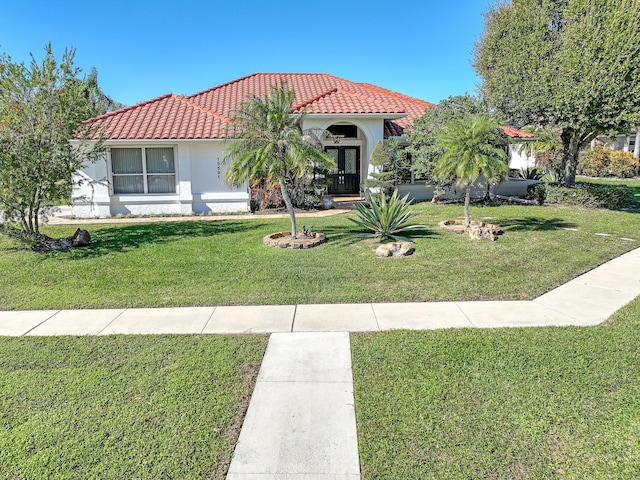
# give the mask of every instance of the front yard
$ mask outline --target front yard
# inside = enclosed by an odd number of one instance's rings
[[[424,203],[413,207],[422,213],[414,221],[430,227],[422,238],[416,238],[416,254],[399,260],[375,258],[373,242],[357,238],[357,229],[344,214],[324,218],[300,219],[299,225],[328,234],[329,243],[303,252],[262,246],[263,235],[288,229],[288,220],[261,218],[238,220],[88,226],[95,243],[89,247],[68,252],[40,254],[18,249],[0,236],[0,309],[99,308],[263,304],[468,300],[481,299],[530,299],[624,252],[640,246],[640,215],[632,212],[543,207],[472,205],[472,217],[503,226],[505,233],[497,242],[477,242],[438,229],[437,222],[457,218],[463,213],[461,205],[435,205]],[[72,234],[76,227],[46,227],[47,235],[62,237]]]
[[[640,244],[640,217],[637,212],[579,210],[570,208],[473,205],[472,217],[501,225],[506,233],[496,242],[476,242],[438,230],[437,221],[459,217],[462,206],[419,204],[417,221],[430,227],[423,237],[416,239],[416,255],[398,260],[374,258],[372,242],[358,239],[352,223],[343,215],[299,222],[329,235],[329,243],[304,252],[263,247],[262,236],[287,229],[287,220],[267,219],[91,226],[94,245],[69,252],[39,254],[19,249],[0,237],[0,309],[139,307],[198,305],[410,301],[532,298]],[[606,324],[591,328],[469,329],[417,332],[399,331],[351,336],[358,436],[363,479],[488,478],[492,479],[599,478],[625,479],[640,477],[640,299],[636,299]],[[267,342],[267,336],[168,336],[32,337],[0,339],[0,478],[22,479],[41,478],[224,478],[247,400]],[[50,227],[45,233],[60,237],[70,235],[76,227]]]

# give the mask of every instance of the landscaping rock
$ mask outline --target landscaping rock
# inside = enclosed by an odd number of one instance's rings
[[[494,230],[489,228],[478,225],[473,225],[473,224],[469,227],[468,232],[470,239],[475,240],[484,240],[482,239],[493,241],[497,240],[498,237]]]
[[[485,239],[493,241],[497,240],[499,235],[504,233],[502,229],[497,225],[483,222],[471,221],[470,227],[466,228],[463,220],[449,220],[445,221],[439,222],[439,227],[456,234],[468,234],[471,239]]]
[[[382,244],[377,248],[375,252],[377,257],[398,257],[407,256],[413,254],[415,250],[414,246],[409,242],[391,242]]]
[[[71,242],[74,247],[90,245],[91,241],[90,233],[86,230],[81,229],[77,229],[73,236],[71,238]]]

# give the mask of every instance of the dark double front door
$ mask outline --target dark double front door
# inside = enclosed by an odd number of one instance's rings
[[[333,180],[328,189],[328,194],[358,194],[360,190],[360,147],[354,146],[338,146],[334,147],[325,147],[325,151],[335,159],[336,168],[335,172],[328,177]]]

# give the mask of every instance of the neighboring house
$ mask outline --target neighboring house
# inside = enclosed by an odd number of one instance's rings
[[[605,135],[600,135],[591,142],[591,149],[595,146],[606,146],[615,150],[620,150],[632,152],[636,158],[640,158],[640,129],[636,127],[630,130],[630,132],[610,137]]]
[[[534,135],[512,127],[503,126],[502,128],[510,138],[512,143],[509,146],[509,167],[513,170],[520,170],[536,166],[535,156],[532,143],[534,139]]]
[[[114,215],[177,214],[249,211],[250,188],[234,189],[224,183],[227,132],[225,128],[232,111],[250,94],[263,97],[273,85],[284,83],[296,92],[294,111],[306,111],[304,127],[325,131],[322,140],[325,150],[335,158],[337,167],[328,190],[330,195],[344,194],[359,195],[363,193],[364,181],[371,171],[368,160],[375,145],[383,139],[402,136],[403,129],[433,104],[366,83],[357,83],[326,74],[280,74],[256,73],[186,97],[169,94],[109,113],[92,120],[102,133],[108,148],[106,155],[98,162],[86,164],[77,175],[73,195],[73,212],[78,218],[105,217]],[[508,135],[517,141],[533,135],[503,126]],[[423,184],[415,183],[413,197],[421,198],[426,190]]]

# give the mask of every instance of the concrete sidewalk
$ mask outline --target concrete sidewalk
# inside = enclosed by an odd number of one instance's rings
[[[431,329],[473,327],[479,328],[590,325],[600,324],[620,308],[640,294],[640,249],[635,249],[531,301],[494,301],[363,304],[325,304],[270,306],[236,306],[130,309],[12,311],[0,311],[0,335],[16,336],[27,335],[94,335],[127,334],[205,334],[353,331],[380,331],[394,329]]]

